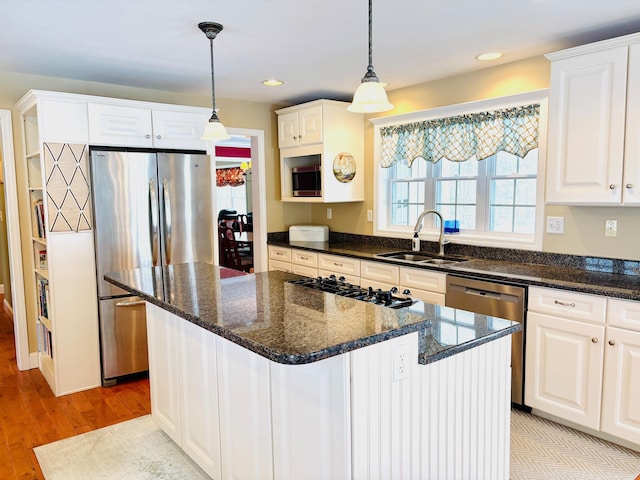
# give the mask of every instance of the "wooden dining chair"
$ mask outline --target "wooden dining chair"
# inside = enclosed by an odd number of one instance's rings
[[[220,265],[226,267],[247,272],[251,272],[253,269],[253,257],[251,256],[241,254],[235,236],[234,229],[227,227],[219,227],[218,229],[219,235]]]

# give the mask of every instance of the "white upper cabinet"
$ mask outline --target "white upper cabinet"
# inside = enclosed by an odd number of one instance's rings
[[[309,145],[322,142],[323,137],[322,122],[322,106],[317,105],[305,108],[278,116],[279,148],[285,148],[299,146]]]
[[[329,100],[317,100],[277,110],[278,120],[278,133],[281,165],[281,199],[285,202],[326,203],[364,201],[364,118],[362,114],[347,112],[348,103]]]
[[[137,106],[113,105],[98,103],[89,103],[88,107],[89,119],[89,136],[91,145],[124,146],[132,147],[201,150],[206,150],[206,142],[200,139],[209,117],[204,112],[192,112],[146,108]]]
[[[637,137],[640,132],[640,46],[640,35],[630,35],[625,37],[554,53],[547,56],[551,61],[551,81],[547,176],[546,181],[546,202],[554,204],[583,205],[640,205],[640,143]]]

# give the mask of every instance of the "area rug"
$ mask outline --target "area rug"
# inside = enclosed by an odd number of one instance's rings
[[[640,453],[534,415],[517,410],[512,410],[511,423],[511,459],[510,480],[632,480],[640,478]]]
[[[165,479],[169,480],[186,479],[190,480],[211,479],[208,475],[189,459],[171,439],[155,425],[149,414],[142,417],[58,441],[34,448],[36,456],[46,480],[98,480],[125,479],[130,480]]]

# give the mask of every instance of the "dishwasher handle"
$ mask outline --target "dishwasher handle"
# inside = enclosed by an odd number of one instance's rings
[[[464,293],[468,295],[473,295],[497,300],[501,300],[502,295],[499,293],[483,290],[473,288],[465,287]]]

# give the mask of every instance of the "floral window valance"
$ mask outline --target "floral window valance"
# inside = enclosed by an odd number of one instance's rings
[[[540,105],[535,104],[493,111],[469,114],[439,119],[385,127],[380,129],[381,141],[381,167],[387,168],[402,160],[407,160],[409,167],[415,159],[420,158],[436,163],[443,158],[460,163],[473,157],[482,160],[503,151],[523,157],[531,150],[538,147],[538,133]]]
[[[231,168],[221,168],[216,170],[216,186],[219,187],[227,186],[228,185],[233,187],[236,186],[242,186],[245,182],[245,177],[244,172],[241,168],[237,167],[233,167]]]

